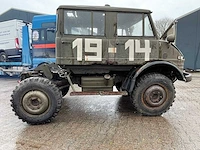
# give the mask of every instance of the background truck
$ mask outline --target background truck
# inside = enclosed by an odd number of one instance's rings
[[[55,41],[56,31],[55,33],[56,27],[56,15],[39,15],[33,17],[32,26],[32,58],[33,68],[37,67],[40,64],[44,62],[51,63],[56,61],[55,54]]]
[[[1,29],[3,34],[4,31],[4,36],[1,34],[0,38],[4,40],[4,44],[0,45],[2,47],[1,56],[2,60],[0,63],[0,75],[8,75],[12,76],[15,75],[19,75],[23,70],[27,70],[31,68],[33,68],[44,62],[50,63],[55,62],[55,28],[56,16],[54,15],[37,15],[39,16],[34,16],[33,19],[32,24],[23,22],[24,21],[19,20],[15,20],[7,21],[0,23],[1,25],[3,24],[5,28],[3,29],[5,30]],[[8,56],[7,52],[12,51],[14,51],[19,54],[17,56],[11,55],[13,56],[6,57]],[[20,47],[18,50],[15,46],[11,51],[11,47],[16,45]],[[16,29],[16,25],[14,28],[14,24],[17,24],[17,32]],[[20,35],[21,36],[17,36],[19,38],[16,38],[16,35]],[[13,26],[10,26],[11,22]],[[13,27],[11,28],[8,27]]]
[[[5,62],[12,58],[19,58],[21,57],[22,47],[22,27],[26,24],[21,20],[13,19],[15,20],[3,21],[5,22],[0,22],[0,62]],[[31,32],[31,27],[30,30]]]
[[[176,36],[170,35],[164,40],[160,40],[157,35],[151,16],[151,11],[141,9],[123,8],[111,7],[107,6],[103,7],[87,6],[60,6],[57,10],[56,47],[56,63],[43,63],[34,69],[21,73],[21,81],[13,92],[11,101],[13,110],[18,117],[29,124],[41,124],[50,122],[58,113],[62,104],[62,97],[68,92],[70,85],[73,91],[70,95],[128,95],[137,111],[144,115],[151,116],[158,116],[166,112],[170,107],[174,101],[175,95],[175,89],[173,83],[177,80],[188,82],[191,81],[191,75],[183,71],[183,65],[184,61],[183,56],[179,49],[173,43]],[[75,91],[74,84],[79,85],[83,91]],[[112,91],[115,85],[118,91]]]

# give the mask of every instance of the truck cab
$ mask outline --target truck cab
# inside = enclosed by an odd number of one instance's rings
[[[103,64],[107,65],[111,64],[128,66],[135,64],[139,64],[142,62],[148,61],[159,58],[159,43],[154,26],[153,26],[149,10],[141,10],[131,9],[115,8],[115,9],[108,7],[81,7],[78,9],[75,7],[67,6],[67,7],[61,5],[58,9],[58,26],[56,42],[57,46],[59,46],[56,57],[57,64],[72,65],[80,65]]]
[[[33,18],[32,25],[33,23],[32,30],[32,54],[33,68],[37,67],[40,64],[46,62],[46,63],[50,63],[55,62],[55,45],[56,27],[56,15],[36,15],[38,16],[34,16]]]

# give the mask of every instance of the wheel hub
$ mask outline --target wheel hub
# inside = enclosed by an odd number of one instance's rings
[[[0,58],[1,62],[6,62],[6,55],[1,55]]]
[[[146,104],[152,107],[157,107],[162,105],[165,101],[167,97],[167,94],[164,88],[158,85],[155,85],[151,86],[145,91],[144,96],[144,100]]]
[[[39,115],[43,113],[47,110],[49,106],[49,102],[48,98],[43,92],[39,91],[31,91],[27,93],[23,96],[22,103],[24,110],[30,114],[35,115]]]

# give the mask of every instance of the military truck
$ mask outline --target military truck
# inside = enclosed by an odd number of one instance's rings
[[[62,5],[57,10],[56,48],[56,63],[49,64],[44,62],[33,70],[26,71],[21,74],[21,82],[17,86],[13,92],[11,101],[13,110],[18,117],[29,124],[42,124],[50,122],[58,113],[61,108],[63,97],[69,92],[69,86],[73,90],[69,95],[125,95],[129,96],[137,111],[143,115],[150,116],[158,116],[166,112],[170,107],[174,101],[175,95],[175,89],[173,83],[177,80],[188,82],[191,81],[191,75],[183,71],[183,66],[184,58],[181,52],[173,43],[175,39],[175,35],[169,35],[165,41],[158,38],[151,16],[151,11],[141,9],[121,8],[106,6],[99,7],[89,6],[66,6]],[[75,91],[74,83],[81,87],[82,91]],[[115,85],[118,91],[112,91]]]

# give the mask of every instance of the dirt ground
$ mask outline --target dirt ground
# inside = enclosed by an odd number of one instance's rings
[[[140,150],[200,150],[200,73],[193,73],[193,78],[192,82],[186,83],[178,81],[175,83],[176,91],[176,98],[171,109],[161,116],[159,117],[145,117],[135,112],[129,99],[118,96],[77,96],[73,97],[67,96],[64,97],[64,103],[60,112],[56,118],[50,124],[32,126],[24,123],[15,116],[10,105],[10,96],[17,83],[18,78],[0,78],[0,125],[1,129],[0,136],[0,150],[50,150],[48,149],[60,150]]]

